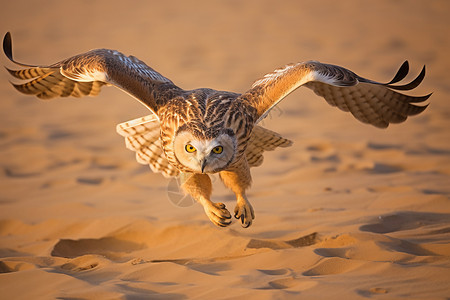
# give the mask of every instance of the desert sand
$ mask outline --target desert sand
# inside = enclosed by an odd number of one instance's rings
[[[204,87],[243,93],[256,79],[288,63],[312,59],[344,66],[365,77],[380,81],[389,81],[404,60],[410,60],[412,80],[426,64],[427,76],[414,95],[433,94],[424,113],[382,130],[358,122],[349,114],[332,107],[305,87],[290,94],[264,122],[264,126],[294,141],[293,147],[266,153],[263,165],[252,170],[254,184],[248,194],[257,216],[251,228],[243,229],[236,220],[229,228],[216,228],[207,218],[199,204],[178,202],[169,197],[171,181],[136,162],[133,153],[125,148],[123,138],[115,132],[115,124],[149,114],[147,109],[118,89],[107,86],[97,98],[41,100],[18,93],[7,81],[12,79],[4,69],[0,74],[0,299],[398,299],[448,299],[450,292],[450,71],[450,1],[438,1],[114,1],[17,1],[2,1],[0,16],[0,33],[12,32],[14,54],[17,60],[32,64],[48,64],[94,48],[111,48],[138,57],[185,89]],[[213,200],[234,209],[234,195],[215,178]],[[3,55],[0,64],[14,67]]]

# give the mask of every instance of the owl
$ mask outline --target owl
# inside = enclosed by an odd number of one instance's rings
[[[211,201],[212,187],[209,175],[218,173],[221,180],[236,196],[234,215],[244,228],[249,227],[256,216],[246,194],[252,182],[250,168],[262,165],[264,152],[280,147],[288,147],[293,143],[279,134],[258,125],[263,120],[270,110],[289,94],[301,86],[311,89],[331,105],[350,113],[360,121],[384,129],[391,123],[399,123],[425,110],[428,105],[416,105],[427,100],[431,94],[424,96],[408,96],[396,91],[415,89],[422,81],[425,75],[425,66],[413,82],[402,85],[398,84],[409,72],[408,62],[404,62],[392,80],[385,84],[364,78],[343,67],[312,61],[290,64],[265,75],[242,94],[204,88],[184,90],[137,58],[110,49],[98,49],[77,55],[48,66],[37,66],[20,63],[13,59],[11,35],[7,33],[4,38],[3,49],[10,61],[24,68],[17,70],[7,69],[13,77],[28,82],[12,85],[20,92],[41,98],[96,96],[104,85],[116,86],[135,98],[150,110],[150,115],[119,124],[116,131],[125,138],[127,147],[135,152],[138,163],[149,165],[152,171],[161,173],[167,177],[180,176],[183,190],[201,204],[207,216],[215,225],[226,227],[232,223],[232,216],[224,204]]]

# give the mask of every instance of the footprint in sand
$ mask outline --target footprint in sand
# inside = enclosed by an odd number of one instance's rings
[[[122,261],[127,260],[126,254],[139,250],[145,249],[147,245],[124,240],[120,240],[114,237],[104,237],[97,239],[82,239],[78,240],[62,239],[55,245],[51,253],[52,256],[69,258],[73,258],[89,254],[100,255],[114,261]]]
[[[39,171],[35,171],[27,170],[29,171],[23,170],[18,170],[11,168],[3,168],[3,171],[6,176],[12,178],[26,178],[40,175],[43,172]]]
[[[357,290],[356,292],[360,295],[364,297],[370,297],[382,294],[387,294],[389,291],[387,289],[375,287],[376,288],[371,288],[367,290]]]
[[[406,211],[402,212],[398,212],[394,214],[379,216],[377,220],[369,224],[364,225],[360,227],[360,230],[363,231],[375,233],[388,233],[406,230],[416,229],[422,227],[439,224],[448,224],[450,219],[450,214],[429,213],[419,212],[411,212]]]
[[[262,270],[257,270],[266,275],[275,277],[276,276],[284,276],[286,277],[274,279],[267,282],[267,286],[260,288],[265,290],[272,289],[284,289],[295,288],[296,291],[301,291],[306,290],[313,287],[319,283],[312,281],[306,281],[302,279],[297,278],[296,274],[290,269],[282,268],[284,269]]]
[[[353,270],[360,262],[374,262],[387,261],[392,262],[401,261],[405,263],[410,260],[414,260],[421,256],[424,259],[439,259],[439,253],[425,247],[420,242],[418,243],[382,234],[370,233],[355,233],[350,235],[345,234],[335,237],[324,239],[314,251],[318,255],[324,258],[315,266],[311,269],[307,271],[305,275],[317,275],[336,274],[337,270],[341,270],[341,273]]]
[[[79,177],[78,179],[77,177],[77,182],[81,184],[96,185],[102,184],[101,183],[105,180],[101,177]]]
[[[280,240],[256,239],[251,239],[247,245],[247,248],[253,248],[255,249],[266,248],[274,250],[281,249],[292,248],[296,248],[309,246],[317,243],[318,239],[318,234],[315,232],[308,235],[302,236],[296,239],[284,241]]]
[[[391,165],[383,163],[375,162],[369,172],[375,174],[387,174],[400,172],[404,171],[404,168],[399,166]]]
[[[296,286],[298,282],[296,279],[288,277],[289,278],[284,278],[275,280],[268,282],[269,287],[273,289],[287,289]]]
[[[36,267],[35,265],[27,262],[19,261],[3,260],[5,261],[0,261],[0,274],[3,273],[9,273],[14,272],[23,271],[31,269],[35,269]]]
[[[261,270],[257,270],[265,275],[270,276],[270,280],[268,281],[266,285],[258,289],[265,290],[280,290],[294,288],[295,286],[295,291],[303,291],[311,288],[318,284],[317,282],[313,281],[305,280],[304,278],[300,279],[297,276],[291,269],[283,268],[285,269]],[[282,278],[275,278],[279,276]]]
[[[356,269],[364,264],[366,262],[353,260],[337,257],[329,257],[331,258],[326,258],[320,261],[315,266],[308,270],[302,273],[305,276],[313,276],[330,275],[346,273]]]
[[[309,289],[312,288],[318,284],[318,282],[314,281],[305,281],[303,278],[302,280],[293,278],[282,278],[284,279],[280,279],[269,282],[269,286],[273,287],[275,289],[284,289],[295,288],[296,291],[304,291]]]
[[[287,274],[291,272],[289,269],[276,269],[272,270],[257,270],[264,274],[269,275],[283,275]]]
[[[91,270],[110,263],[108,260],[103,257],[99,255],[82,255],[84,256],[77,257],[64,264],[60,266],[60,268],[66,271],[77,272],[79,272]]]

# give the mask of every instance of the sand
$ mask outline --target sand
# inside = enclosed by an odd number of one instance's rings
[[[46,64],[95,48],[112,48],[138,57],[183,88],[211,87],[220,90],[243,92],[259,77],[285,64],[312,59],[345,66],[363,76],[387,82],[406,58],[411,62],[412,79],[426,63],[428,76],[414,94],[434,93],[426,112],[383,131],[360,123],[347,114],[331,107],[307,89],[300,89],[286,98],[263,124],[294,141],[293,147],[266,153],[264,165],[252,170],[254,182],[248,195],[257,217],[250,228],[244,230],[236,221],[228,228],[217,228],[208,220],[199,204],[181,202],[168,196],[169,181],[136,162],[133,153],[125,148],[123,139],[115,131],[115,124],[149,114],[145,108],[118,89],[105,88],[97,98],[59,99],[47,102],[18,93],[9,84],[7,71],[0,72],[0,299],[432,299],[448,299],[450,292],[450,108],[449,100],[450,1],[327,1],[73,1],[3,1],[0,16],[0,33],[12,32],[15,58],[25,63]],[[213,199],[234,208],[234,195],[215,178]],[[2,56],[1,65],[13,66]]]

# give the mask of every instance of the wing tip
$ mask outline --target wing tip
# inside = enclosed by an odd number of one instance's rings
[[[411,103],[421,103],[426,101],[432,96],[433,92],[432,92],[428,94],[423,96],[409,96],[409,98],[410,98],[408,102]]]
[[[432,92],[420,98],[424,99],[420,102],[422,102],[428,100],[433,94],[435,92]]]
[[[13,59],[12,50],[12,40],[11,33],[8,31],[5,35],[3,41],[3,50],[5,54],[8,58],[9,60],[14,61]]]
[[[285,148],[290,147],[292,146],[294,142],[292,140],[286,139],[285,140],[279,147],[281,147]]]
[[[410,90],[414,89],[420,85],[425,77],[426,72],[426,68],[425,64],[422,68],[422,69],[418,76],[409,83],[401,85],[392,85],[392,83],[396,83],[402,79],[384,84],[389,88],[395,90]],[[402,77],[404,77],[407,75],[405,74],[406,75]],[[393,81],[395,79],[394,77]]]
[[[400,81],[406,77],[406,76],[409,72],[409,64],[408,60],[405,60],[398,70],[396,74],[392,80],[385,85],[388,85],[399,82]]]
[[[3,41],[3,50],[8,59],[12,62],[20,66],[27,67],[37,67],[34,65],[25,64],[15,61],[17,60],[14,60],[12,52],[12,37],[10,32],[8,31],[5,35]]]
[[[421,113],[426,109],[427,109],[430,104],[429,102],[428,104],[420,106],[416,105],[414,105],[415,109],[416,110],[408,115],[411,116],[417,115]]]
[[[17,84],[11,81],[8,82],[18,91],[22,93],[24,93],[23,88],[24,84]]]
[[[16,78],[17,78],[16,74],[16,70],[9,69],[9,68],[5,66],[3,67],[7,70],[10,75]]]

